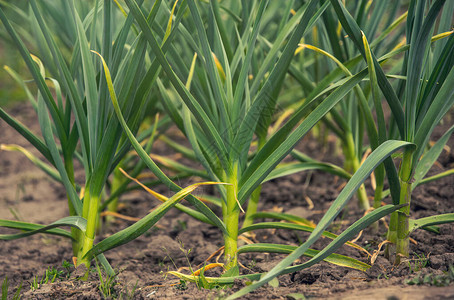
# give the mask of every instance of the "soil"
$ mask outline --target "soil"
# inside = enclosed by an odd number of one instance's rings
[[[279,277],[279,287],[265,286],[248,295],[243,299],[301,299],[301,295],[314,299],[454,299],[454,283],[443,287],[434,287],[434,280],[422,285],[408,285],[408,281],[445,275],[449,267],[454,265],[454,224],[441,225],[439,234],[418,230],[412,234],[411,257],[399,266],[393,266],[381,254],[367,273],[333,265],[323,262],[303,271]],[[177,279],[165,273],[169,270],[191,267],[195,269],[222,246],[222,236],[215,227],[200,223],[174,208],[148,232],[130,243],[107,252],[106,257],[119,273],[112,297],[118,297],[138,299],[221,299],[244,286],[245,282],[239,282],[229,289],[210,290],[200,289],[193,283],[183,284]],[[36,235],[25,239],[10,241],[0,241],[0,281],[8,277],[10,299],[22,282],[21,294],[23,299],[103,299],[98,272],[92,272],[88,281],[76,280],[80,271],[70,267],[69,279],[61,278],[52,283],[42,284],[32,291],[31,284],[36,275],[39,281],[47,269],[53,267],[67,275],[67,270],[61,266],[64,261],[72,262],[72,252],[70,244],[66,239],[45,235]],[[22,154],[2,151],[0,157],[0,218],[47,224],[67,215],[67,202],[63,187],[51,179],[26,159]],[[318,172],[306,172],[266,183],[263,187],[259,211],[281,211],[301,216],[317,222],[338,194],[344,182],[336,177]],[[417,218],[454,211],[454,175],[415,189],[411,205],[412,217]],[[141,217],[160,203],[144,192],[137,191],[124,196],[119,213],[134,217]],[[242,265],[241,273],[261,272],[268,271],[285,256],[274,254],[242,254],[239,258]],[[307,234],[278,230],[257,230],[255,239],[260,242],[297,245],[306,238]],[[334,151],[320,152],[321,147],[314,138],[305,138],[297,148],[316,158],[337,163],[342,161]],[[332,232],[339,233],[363,214],[353,200],[330,228]],[[377,234],[373,228],[364,231],[357,242],[372,253],[385,238],[386,228],[381,221]],[[21,104],[9,111],[35,132],[39,130],[34,111],[29,105]],[[29,144],[4,122],[0,121],[0,143],[12,143],[21,145],[40,156]],[[447,147],[430,173],[435,174],[454,167],[454,154]],[[358,250],[344,246],[336,252],[369,263],[371,259]],[[130,221],[115,219],[112,225],[99,235],[100,239],[130,225]],[[154,151],[163,155],[171,153],[159,140]],[[439,127],[432,137],[438,140],[451,121]],[[220,270],[209,270],[205,275],[219,276]],[[313,248],[320,249],[328,242],[322,239]],[[157,191],[171,195],[165,186],[158,186]],[[212,189],[200,189],[196,193],[208,192]],[[83,179],[83,173],[79,170],[76,177]],[[0,233],[8,233],[12,231],[1,228]],[[454,142],[452,138],[448,144],[452,149]]]

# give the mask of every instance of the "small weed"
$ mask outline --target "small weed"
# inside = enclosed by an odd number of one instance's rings
[[[3,300],[7,300],[8,298],[8,293],[9,285],[8,280],[6,275],[4,281],[3,279],[2,288],[2,295],[1,299]],[[20,292],[22,288],[22,282],[21,282],[18,287],[11,299],[14,300],[20,300],[21,298]]]
[[[2,300],[6,300],[7,299],[8,289],[8,280],[6,276],[2,284]]]
[[[410,260],[408,262],[410,273],[416,273],[426,267],[429,261],[430,252],[427,256],[427,257],[423,254],[419,255],[415,253],[414,253],[417,257],[416,259]],[[412,267],[412,261],[414,261],[414,267]]]
[[[98,263],[96,261],[96,266],[99,277],[100,283],[98,287],[102,294],[104,298],[117,298],[117,294],[115,288],[117,284],[116,279],[116,273],[112,276],[108,274],[107,273],[105,278],[104,278],[100,267]]]
[[[445,274],[441,275],[427,274],[423,276],[419,275],[407,281],[407,284],[412,285],[431,285],[440,287],[441,286],[447,286],[454,282],[454,266],[450,266],[448,270]]]
[[[30,288],[33,292],[34,291],[38,289],[44,284],[53,283],[58,279],[65,279],[64,271],[60,271],[58,270],[54,267],[48,267],[43,276],[42,276],[40,280],[38,275],[34,276],[32,281],[30,284]]]
[[[30,284],[30,289],[33,291],[38,290],[40,286],[38,277],[37,275],[33,277],[33,281]]]
[[[383,274],[383,277],[387,280],[389,280],[389,276],[385,273],[382,273],[378,275],[377,278],[378,279],[380,279],[382,276]]]
[[[300,300],[305,300],[306,298],[303,294],[299,293],[291,293],[286,295],[287,299]]]
[[[74,265],[70,263],[65,260],[63,260],[62,265],[62,266],[66,271],[66,275],[65,273],[66,279],[69,279],[71,275],[72,269],[74,269]]]
[[[138,282],[137,280],[136,283],[131,291],[126,287],[120,292],[120,295],[118,299],[125,299],[130,300],[134,299],[134,296],[137,288]]]
[[[255,259],[252,259],[249,263],[247,267],[250,269],[252,269],[256,266],[256,262]]]
[[[180,278],[180,283],[174,287],[177,289],[180,290],[186,290],[188,289],[187,282],[185,280],[181,279]]]

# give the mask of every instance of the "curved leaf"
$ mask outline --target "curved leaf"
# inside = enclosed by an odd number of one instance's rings
[[[271,218],[275,219],[288,221],[296,224],[305,225],[315,228],[316,224],[304,218],[299,217],[291,214],[272,212],[260,212],[253,214],[251,217],[255,219],[260,218]]]
[[[278,178],[290,175],[304,171],[313,170],[318,170],[323,171],[347,179],[351,178],[351,174],[350,174],[341,168],[336,166],[332,164],[320,162],[313,162],[297,163],[293,162],[291,163],[287,163],[278,165],[263,181],[262,183]]]
[[[15,234],[0,234],[0,240],[12,240],[21,238],[33,235],[39,233],[44,233],[62,236],[69,238],[72,238],[71,234],[64,230],[56,228],[58,227],[65,226],[69,226],[77,228],[85,233],[87,223],[85,219],[81,217],[77,216],[72,216],[68,217],[65,217],[48,225],[45,225],[30,223],[8,220],[0,220],[0,226],[22,230],[26,230],[26,232]]]
[[[308,226],[304,225],[288,223],[284,222],[261,222],[263,223],[258,223],[242,228],[239,232],[239,234],[259,229],[280,229],[295,230],[309,232],[313,232],[315,227]],[[366,253],[370,255],[367,250],[356,244],[351,242],[347,242],[346,245],[357,249]],[[334,240],[339,236],[327,231],[322,232],[322,236]]]
[[[454,213],[446,213],[448,214],[444,214],[438,215],[422,218],[415,220],[409,220],[409,231],[411,232],[419,228],[435,225],[450,223],[454,222]]]
[[[289,245],[271,244],[261,243],[259,244],[252,244],[243,246],[238,249],[238,254],[244,253],[259,252],[276,253],[289,254],[294,251],[298,247]],[[362,271],[367,271],[371,266],[356,259],[346,256],[338,254],[333,253],[322,260],[339,266],[346,267]],[[321,252],[319,250],[309,249],[302,255],[313,258]]]
[[[433,165],[440,155],[444,147],[454,131],[454,126],[453,124],[443,135],[435,144],[431,149],[426,152],[417,164],[415,169],[413,179],[414,177],[414,186],[416,187],[421,181]]]

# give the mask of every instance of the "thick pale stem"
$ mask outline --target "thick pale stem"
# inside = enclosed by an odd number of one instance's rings
[[[409,257],[409,215],[410,211],[411,191],[411,172],[412,161],[413,151],[405,151],[403,155],[403,159],[401,167],[400,178],[401,187],[400,200],[400,204],[407,204],[407,205],[398,210],[397,223],[397,230],[396,253],[395,263],[396,265],[400,263],[402,257]]]
[[[257,212],[258,204],[260,197],[261,189],[261,185],[260,185],[253,191],[249,200],[246,213],[244,222],[242,227],[246,227],[252,225],[254,221],[252,215],[256,213]]]
[[[369,201],[366,190],[364,184],[362,184],[359,188],[357,192],[357,196],[359,201],[359,206],[361,209],[368,210],[370,207]]]
[[[385,251],[385,257],[389,260],[391,261],[392,257],[394,254],[396,250],[397,236],[398,218],[398,214],[397,212],[393,212],[390,217],[390,221],[387,236],[387,240],[391,242],[390,244],[387,244]]]
[[[90,190],[87,190],[85,194],[84,201],[84,216],[87,220],[87,226],[85,234],[83,238],[82,248],[78,256],[78,265],[83,264],[88,268],[90,267],[90,257],[84,257],[87,252],[93,248],[94,239],[98,221],[99,215],[98,211],[100,199],[99,193],[92,194]]]
[[[373,205],[374,209],[380,208],[381,207],[381,203],[383,196],[383,184],[379,185],[377,184],[375,191],[374,198],[374,203]]]
[[[238,166],[234,165],[233,170],[234,170],[232,175],[228,177],[226,181],[232,185],[226,186],[226,201],[223,201],[223,216],[224,222],[226,226],[227,232],[224,236],[224,242],[225,250],[224,248],[225,258],[225,266],[226,270],[230,269],[237,266],[237,250],[239,214],[240,210],[238,206],[236,193],[237,191],[237,186],[238,182],[237,177],[237,167]]]

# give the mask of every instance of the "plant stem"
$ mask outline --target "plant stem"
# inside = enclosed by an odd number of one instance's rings
[[[123,165],[123,160],[122,160],[113,171],[113,176],[111,186],[110,194],[112,194],[123,184],[124,180],[125,180],[123,175],[119,170]],[[109,212],[117,212],[118,208],[118,203],[119,197],[117,196],[109,203],[107,207]],[[114,219],[115,218],[111,216],[107,216],[106,219],[107,224],[111,223]]]
[[[90,267],[90,263],[91,259],[88,257],[84,257],[87,252],[92,249],[94,241],[99,215],[98,211],[100,199],[100,193],[94,193],[87,188],[84,199],[84,215],[83,217],[87,219],[87,226],[85,234],[83,239],[82,248],[79,253],[77,263],[78,265],[83,264],[88,268]],[[88,270],[86,275],[88,277]],[[86,279],[86,277],[83,278]]]
[[[400,200],[400,204],[408,204],[397,211],[397,230],[396,253],[395,264],[398,265],[402,257],[409,257],[409,216],[410,210],[411,192],[412,160],[413,154],[413,150],[406,150],[403,155],[403,158],[400,173],[400,181],[401,187]]]
[[[374,209],[381,207],[381,203],[383,196],[383,187],[384,187],[383,183],[381,184],[377,184],[376,189],[375,187],[374,201],[373,205]]]
[[[390,217],[390,221],[387,236],[387,240],[390,241],[390,244],[387,244],[385,250],[385,257],[389,260],[391,261],[393,253],[394,254],[395,253],[397,240],[398,214],[397,212],[393,212]]]
[[[230,183],[232,185],[226,186],[226,198],[222,205],[224,222],[227,230],[227,234],[224,234],[225,258],[225,265],[226,271],[230,269],[237,266],[237,250],[239,214],[240,210],[237,203],[237,196],[236,196],[238,181],[237,174],[238,170],[236,164],[234,164],[232,174],[227,178],[226,182]]]

